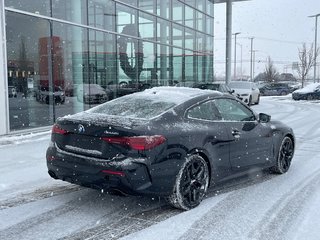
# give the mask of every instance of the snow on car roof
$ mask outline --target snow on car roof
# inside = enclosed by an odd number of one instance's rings
[[[99,114],[102,117],[109,116],[136,119],[151,119],[159,116],[170,109],[187,101],[195,97],[202,96],[206,96],[210,94],[221,96],[223,94],[217,91],[209,90],[203,90],[194,88],[182,87],[155,87],[153,88],[144,90],[144,91],[131,94],[111,100],[101,105],[92,108],[88,110],[82,115],[77,114],[72,116],[71,118],[78,117],[92,121],[95,121]],[[85,114],[89,112],[90,118]]]
[[[295,91],[293,92],[300,93],[306,93],[315,91],[316,88],[320,88],[320,84],[318,83],[314,83],[310,84],[303,88]]]
[[[149,97],[151,95],[157,95],[157,98],[163,100],[161,101],[166,101],[173,102],[176,104],[178,104],[191,98],[203,95],[211,94],[213,93],[219,95],[221,95],[221,93],[217,91],[211,90],[204,90],[196,88],[182,87],[173,87],[166,86],[162,87],[156,87],[149,89],[146,90],[142,92],[136,93],[136,95]]]

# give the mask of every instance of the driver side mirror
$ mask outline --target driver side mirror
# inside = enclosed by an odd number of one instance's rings
[[[270,122],[271,118],[271,116],[267,114],[263,113],[259,113],[259,122],[263,123],[267,123]]]

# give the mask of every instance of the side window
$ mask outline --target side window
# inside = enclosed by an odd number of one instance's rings
[[[198,119],[207,120],[218,120],[222,118],[218,116],[217,112],[214,111],[214,108],[213,101],[208,101],[203,103],[202,103],[188,110],[187,115],[188,118]]]
[[[228,121],[254,121],[255,117],[253,113],[247,108],[244,105],[237,101],[232,99],[215,99],[215,104],[223,120]]]

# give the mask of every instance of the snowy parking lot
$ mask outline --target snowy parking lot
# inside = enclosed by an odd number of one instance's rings
[[[211,189],[206,198],[198,208],[185,212],[171,208],[163,199],[150,197],[119,196],[51,179],[47,173],[45,153],[50,137],[49,132],[40,133],[21,137],[0,137],[0,239],[120,239],[234,239],[257,239],[261,240],[278,239],[320,239],[320,161],[320,101],[294,101],[287,97],[262,97],[260,104],[252,107],[256,112],[263,112],[271,115],[273,119],[280,120],[293,128],[296,136],[296,151],[289,173],[282,175],[276,175],[265,172],[259,172]]]

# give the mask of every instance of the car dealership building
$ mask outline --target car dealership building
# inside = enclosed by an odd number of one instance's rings
[[[2,67],[0,71],[1,78],[0,83],[0,135],[15,133],[46,128],[58,117],[88,109],[101,102],[83,101],[86,95],[91,97],[90,87],[100,85],[108,94],[108,99],[153,86],[169,86],[184,81],[207,82],[213,81],[213,56],[214,4],[208,0],[44,0],[40,1],[28,0],[1,0],[0,60]],[[89,91],[81,91],[84,85]]]

